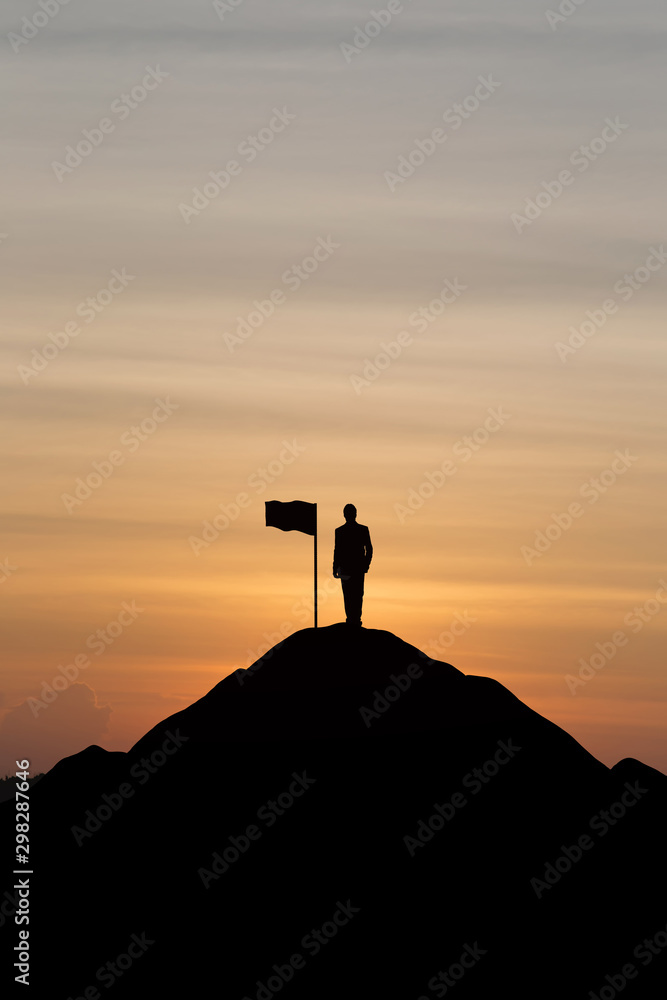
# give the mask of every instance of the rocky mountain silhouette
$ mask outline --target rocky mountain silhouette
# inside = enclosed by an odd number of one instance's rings
[[[127,753],[110,753],[94,746],[57,764],[31,792],[31,988],[22,995],[53,998],[142,997],[284,1000],[480,998],[652,998],[664,995],[667,961],[667,777],[631,758],[608,769],[558,727],[534,712],[493,679],[462,674],[454,666],[431,659],[389,632],[335,626],[300,631],[276,646],[249,669],[229,675],[197,702],[153,728]],[[0,931],[6,956],[17,942],[12,910],[18,901],[9,875]],[[0,806],[4,858],[12,858],[14,807]],[[5,963],[4,982],[13,981],[12,959]]]

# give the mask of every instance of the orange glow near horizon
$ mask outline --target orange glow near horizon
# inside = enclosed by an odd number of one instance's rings
[[[489,528],[487,504],[473,502],[499,457],[490,455],[467,473],[481,481],[475,488],[454,479],[403,522],[377,486],[365,504],[356,490],[340,494],[340,501],[356,500],[360,521],[370,526],[375,556],[365,584],[364,626],[389,630],[434,658],[453,663],[461,672],[494,677],[533,709],[558,724],[608,765],[628,755],[663,768],[662,703],[651,693],[660,687],[659,656],[667,619],[654,595],[661,589],[657,567],[649,588],[639,584],[652,573],[638,568],[635,587],[619,587],[588,559],[599,529],[594,508],[530,568],[519,552],[536,532],[522,530],[519,513],[500,530]],[[264,525],[264,498],[318,497],[308,486],[312,472],[294,467],[290,487],[272,485],[195,556],[191,538],[203,536],[202,521],[215,517],[215,505],[205,500],[200,509],[211,516],[174,527],[173,511],[161,510],[152,527],[138,510],[135,520],[146,525],[146,538],[138,538],[133,522],[110,538],[100,529],[106,522],[93,514],[93,497],[71,530],[80,538],[75,546],[56,530],[23,549],[41,576],[40,592],[26,572],[17,572],[5,594],[12,617],[5,645],[14,662],[6,735],[15,739],[21,701],[40,697],[40,689],[84,653],[90,662],[75,679],[94,691],[96,702],[72,705],[75,726],[80,711],[83,739],[113,750],[126,750],[154,724],[198,699],[235,668],[248,666],[285,635],[312,626],[312,538],[297,532],[284,533]],[[333,529],[341,520],[334,501],[319,501],[319,614],[321,627],[344,619],[340,583],[331,576]],[[38,723],[56,714],[51,706],[27,727],[40,768],[50,767],[64,753],[79,750],[75,727],[60,735],[45,727],[42,747]],[[566,680],[597,652],[621,629],[628,638],[591,678],[571,691]],[[496,473],[495,514],[508,510],[511,477]],[[81,531],[93,532],[94,544],[82,544]],[[251,571],[249,552],[258,558],[257,572]],[[39,604],[39,629],[30,625]],[[437,520],[452,517],[456,531]],[[70,693],[58,696],[63,712]],[[579,580],[569,582],[574,567],[579,567]],[[216,498],[237,493],[212,490]],[[554,510],[566,507],[565,499],[552,505]],[[643,621],[632,612],[645,607]]]

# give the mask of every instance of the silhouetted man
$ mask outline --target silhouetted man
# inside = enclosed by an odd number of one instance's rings
[[[358,524],[356,520],[357,511],[355,505],[347,504],[343,511],[346,523],[335,530],[335,543],[333,559],[333,577],[341,579],[347,624],[361,626],[361,614],[364,589],[364,575],[368,570],[371,562],[373,551],[368,527]]]

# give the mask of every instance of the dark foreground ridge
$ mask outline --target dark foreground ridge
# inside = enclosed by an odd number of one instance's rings
[[[30,906],[31,987],[19,995],[54,1000],[135,997],[283,1000],[486,998],[656,998],[663,995],[667,968],[667,875],[665,862],[667,777],[629,758],[608,770],[560,728],[540,717],[494,680],[464,675],[450,665],[433,661],[389,632],[337,626],[295,633],[250,668],[225,678],[201,700],[154,728],[125,755],[92,747],[60,762],[31,791],[31,851],[34,869]],[[9,904],[2,909],[0,934],[7,957],[18,939]],[[12,858],[14,807],[1,806],[4,859]],[[6,958],[2,983],[11,983],[15,974]]]

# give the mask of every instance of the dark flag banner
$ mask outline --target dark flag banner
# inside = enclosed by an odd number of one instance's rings
[[[265,503],[266,513],[266,526],[272,526],[284,531],[296,530],[314,536],[316,532],[316,524],[317,504],[300,501],[285,502],[275,501],[269,501]]]
[[[314,627],[317,628],[318,621],[317,608],[317,504],[300,501],[285,502],[275,501],[266,501],[265,505],[266,517],[266,526],[272,526],[284,531],[295,530],[313,536],[314,542]]]

